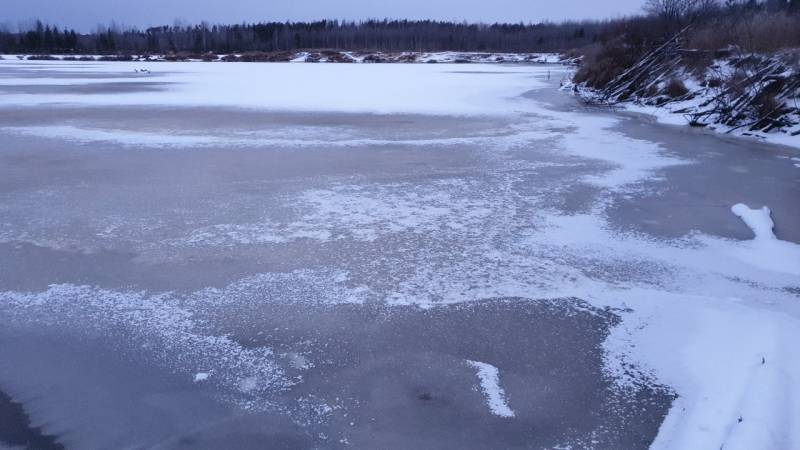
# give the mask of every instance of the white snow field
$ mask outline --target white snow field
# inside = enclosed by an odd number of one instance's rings
[[[53,85],[100,84],[112,81],[117,84],[149,82],[171,84],[168,90],[109,95],[61,94],[4,94],[4,106],[70,104],[85,105],[206,106],[253,108],[282,111],[290,110],[348,112],[448,114],[489,114],[507,113],[517,94],[539,84],[529,78],[530,69],[519,66],[482,65],[472,66],[445,64],[441,65],[369,64],[354,70],[344,64],[325,64],[312,71],[302,64],[206,64],[189,62],[181,63],[72,63],[0,61],[5,66],[29,66],[41,72],[37,78],[0,78],[0,87],[11,85]],[[87,73],[93,76],[65,78],[47,74],[53,70],[76,74]],[[458,76],[476,71],[496,76]],[[111,80],[95,77],[104,73],[116,76]],[[136,73],[137,69],[148,69],[150,73]],[[391,80],[403,80],[397,84]]]
[[[0,291],[2,302],[13,307],[15,320],[31,320],[52,310],[81,312],[74,317],[92,317],[98,327],[128,324],[141,336],[157,336],[166,356],[179,354],[185,376],[204,386],[213,382],[247,394],[295,384],[273,363],[271,350],[244,348],[223,336],[197,334],[206,324],[189,311],[194,307],[219,308],[250,290],[271,291],[279,282],[300,287],[311,302],[360,303],[369,300],[426,307],[485,298],[520,297],[534,299],[581,298],[594,306],[614,308],[623,319],[605,343],[605,368],[621,386],[631,381],[627,370],[632,364],[679,395],[652,445],[657,449],[709,449],[800,448],[800,246],[775,236],[768,204],[728,204],[731,223],[741,220],[754,232],[753,240],[736,240],[698,231],[679,237],[661,237],[613,227],[608,218],[616,196],[647,198],[667,169],[696,163],[666,151],[660,143],[630,136],[617,128],[621,119],[602,113],[557,110],[521,94],[544,87],[548,67],[485,65],[332,65],[159,63],[85,63],[0,61],[1,66],[35,69],[39,78],[1,78],[0,86],[103,83],[103,77],[62,78],[62,72],[116,75],[115,83],[142,83],[133,69],[149,68],[148,82],[167,83],[161,91],[83,94],[3,93],[2,107],[102,107],[111,106],[248,108],[253,110],[502,117],[514,124],[498,134],[415,142],[411,139],[372,140],[315,129],[288,136],[186,134],[157,130],[91,129],[78,125],[8,127],[5,132],[84,143],[107,142],[172,151],[177,148],[219,144],[310,147],[330,145],[479,145],[494,165],[489,186],[469,180],[435,179],[407,185],[348,179],[278,198],[295,215],[283,217],[262,212],[238,222],[186,219],[192,226],[176,235],[166,232],[156,217],[133,223],[110,216],[95,219],[87,242],[49,236],[59,225],[51,218],[28,222],[22,232],[0,216],[0,242],[31,242],[52,248],[77,247],[90,254],[122,238],[146,259],[163,258],[175,249],[239,250],[257,245],[375,242],[400,236],[444,236],[456,245],[408,250],[415,264],[389,281],[360,277],[356,286],[344,261],[332,261],[330,267],[248,277],[223,289],[209,288],[179,302],[171,293],[156,294],[88,286],[54,285],[43,292]],[[582,168],[591,163],[601,166],[570,181],[599,191],[587,208],[568,212],[546,203],[552,192],[569,186],[546,186],[521,193],[516,187],[531,181],[524,174],[544,168]],[[515,400],[502,389],[503,367],[472,361],[491,414],[513,421]],[[570,162],[533,161],[511,157],[531,143],[545,144]],[[70,210],[52,193],[48,212],[70,218]],[[8,201],[4,210],[29,206]],[[392,267],[389,255],[374,258]],[[251,395],[244,406],[259,408]]]

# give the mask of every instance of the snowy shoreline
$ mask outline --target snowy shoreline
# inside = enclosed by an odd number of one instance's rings
[[[614,113],[626,113],[643,116],[660,124],[687,127],[693,126],[683,112],[678,112],[668,104],[659,106],[628,102],[622,102],[609,105],[597,105],[609,107]],[[790,133],[800,131],[800,126],[788,133],[766,133],[741,129],[732,130],[728,127],[713,124],[702,127],[715,135],[724,136],[764,143],[784,146],[800,150],[800,134],[793,135]],[[566,84],[561,89],[572,91],[575,96],[590,103],[598,96],[598,92],[584,88],[575,89],[572,84]]]
[[[723,126],[713,125],[709,125],[704,128],[717,135],[734,137],[740,139],[753,140],[757,142],[790,147],[794,149],[800,150],[800,135],[792,135],[788,133],[765,133],[743,129],[733,130]],[[657,106],[629,103],[613,105],[614,109],[624,113],[631,113],[644,115],[659,123],[667,125],[686,126],[691,126],[690,122],[686,119],[684,115],[664,106]],[[800,131],[800,126],[797,130],[792,130],[792,132]]]
[[[225,54],[191,54],[187,53],[152,55],[113,55],[29,54],[0,54],[0,59],[28,61],[135,62],[282,62],[305,63],[474,63],[495,63],[563,64],[571,62],[558,53],[518,53],[496,52],[360,52],[325,50],[308,50],[293,52],[256,52]]]

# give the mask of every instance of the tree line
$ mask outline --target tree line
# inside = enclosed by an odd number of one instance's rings
[[[642,15],[612,22],[602,29],[596,41],[577,51],[583,58],[582,66],[575,77],[575,81],[587,83],[591,87],[602,88],[643,56],[680,33],[681,47],[698,52],[703,64],[707,64],[718,52],[753,54],[800,48],[800,0],[646,0]]]
[[[403,51],[454,51],[531,52],[560,51],[585,45],[597,40],[604,26],[602,22],[578,22],[523,24],[481,24],[423,20],[372,20],[357,22],[329,20],[311,22],[271,22],[247,24],[219,25],[200,24],[187,26],[181,25],[152,27],[144,30],[113,27],[99,27],[95,32],[83,34],[37,21],[30,29],[17,31],[0,31],[0,52],[42,54],[53,53],[76,54],[162,54],[183,52],[221,54],[247,52],[271,52],[319,49],[398,52]]]
[[[198,55],[258,52],[286,52],[302,50],[329,50],[399,52],[404,51],[561,52],[575,49],[590,60],[604,51],[620,61],[633,58],[690,24],[694,27],[690,36],[694,46],[701,48],[721,48],[728,45],[748,46],[751,51],[768,51],[781,46],[800,46],[800,0],[643,0],[642,14],[612,20],[576,21],[557,23],[517,24],[505,23],[488,24],[424,20],[384,20],[350,21],[324,20],[309,22],[270,22],[223,25],[202,24],[161,26],[144,29],[100,26],[92,33],[82,33],[37,21],[26,29],[13,31],[0,29],[0,53],[60,54],[97,54],[112,55],[190,53]]]

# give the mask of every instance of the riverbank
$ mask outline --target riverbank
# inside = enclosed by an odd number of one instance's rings
[[[800,50],[787,50],[770,54],[733,54],[729,52],[704,52],[665,47],[647,55],[601,88],[590,88],[587,83],[567,84],[563,87],[572,90],[585,102],[610,106],[627,111],[646,114],[663,123],[707,128],[719,133],[750,138],[800,149]]]

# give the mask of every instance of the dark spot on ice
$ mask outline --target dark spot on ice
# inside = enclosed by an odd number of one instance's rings
[[[429,401],[433,399],[433,397],[430,393],[424,392],[426,393],[422,393],[417,396],[418,399],[424,401]]]

